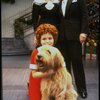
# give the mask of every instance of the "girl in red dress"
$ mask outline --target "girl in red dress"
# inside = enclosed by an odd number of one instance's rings
[[[29,96],[29,100],[41,100],[41,93],[40,88],[41,78],[47,74],[45,73],[43,74],[42,72],[38,72],[37,70],[37,66],[35,64],[35,59],[36,55],[38,52],[38,47],[40,46],[45,45],[55,46],[53,45],[56,43],[58,36],[58,32],[57,28],[53,25],[49,24],[42,24],[38,27],[37,28],[35,32],[35,36],[37,45],[38,46],[36,49],[34,49],[31,55],[30,64],[30,69],[31,69],[29,81],[29,90],[28,92]],[[51,74],[54,72],[50,71],[49,74]]]

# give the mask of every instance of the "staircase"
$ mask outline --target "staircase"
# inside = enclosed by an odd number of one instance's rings
[[[24,41],[25,40],[20,39],[10,38],[2,38],[2,53],[3,57],[5,55],[23,55],[30,54],[30,51],[26,45]]]
[[[29,28],[33,26],[31,24],[30,26],[31,12],[31,7],[28,8],[22,11],[17,13],[6,19],[2,20],[2,34],[5,33],[6,33],[7,37],[3,36],[2,41],[2,54],[3,56],[10,55],[26,55],[31,53],[31,51],[29,47],[30,41],[27,39],[30,39],[29,35],[25,34],[28,32],[25,31],[29,30],[27,31],[32,30]],[[16,35],[14,27],[14,24],[15,20],[19,20],[20,23],[23,23],[23,28],[22,26],[23,30],[24,34],[23,32],[23,38],[19,39],[21,38],[17,38],[15,37]],[[14,37],[12,37],[12,34],[14,34]],[[29,33],[29,31],[28,34],[31,34]],[[7,35],[9,34],[10,36]],[[26,17],[26,21],[25,19]],[[20,27],[20,24],[19,25]],[[33,41],[32,42],[33,44]]]

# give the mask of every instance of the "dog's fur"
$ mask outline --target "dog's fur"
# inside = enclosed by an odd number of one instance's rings
[[[43,77],[41,83],[41,87],[42,99],[40,100],[77,100],[78,95],[77,94],[77,93],[74,88],[72,84],[72,78],[70,74],[67,70],[65,66],[64,58],[63,57],[59,50],[57,48],[49,46],[42,46],[38,48],[38,52],[39,51],[36,57],[36,63],[38,67],[38,70],[44,73],[45,72],[49,72],[47,71],[52,70],[55,72],[47,77]]]

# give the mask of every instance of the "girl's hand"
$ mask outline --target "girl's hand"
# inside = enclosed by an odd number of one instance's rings
[[[50,71],[44,72],[42,77],[48,77],[54,74],[54,71],[52,70],[48,70]]]
[[[53,70],[49,70],[49,71],[44,73],[46,77],[47,76],[54,74],[54,71]]]

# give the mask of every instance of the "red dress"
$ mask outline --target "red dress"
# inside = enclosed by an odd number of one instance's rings
[[[30,72],[29,83],[29,91],[28,92],[29,96],[29,100],[41,100],[41,95],[40,88],[41,78],[33,78],[32,75],[32,71]],[[36,66],[34,61],[37,53],[38,53],[38,51],[36,48],[32,53],[30,63],[30,68],[32,69],[36,69]]]

